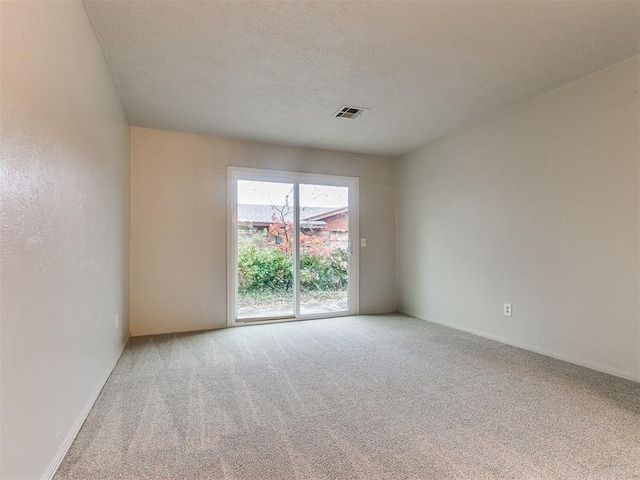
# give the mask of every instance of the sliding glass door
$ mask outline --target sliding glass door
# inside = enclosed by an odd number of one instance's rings
[[[237,265],[237,319],[290,317],[295,315],[294,300],[294,261],[293,248],[294,244],[292,224],[294,215],[293,194],[294,185],[290,183],[238,180],[237,185],[236,221],[237,243],[236,261]]]
[[[229,167],[229,177],[228,324],[232,325],[270,321],[279,321],[356,314],[358,309],[357,287],[358,243],[351,240],[357,236],[357,212],[358,182],[356,178],[291,173]]]
[[[300,290],[299,305],[301,314],[317,314],[349,311],[349,258],[350,254],[349,225],[349,188],[344,186],[305,184],[299,184],[299,264],[299,282]]]

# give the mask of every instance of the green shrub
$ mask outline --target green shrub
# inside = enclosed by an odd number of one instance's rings
[[[253,243],[240,246],[238,258],[239,293],[248,293],[290,291],[293,285],[292,266],[292,260],[290,256],[275,248],[261,248]]]
[[[291,255],[272,247],[263,247],[254,241],[246,241],[239,244],[238,259],[239,293],[271,293],[287,291],[291,291],[293,287],[292,262]],[[336,250],[327,255],[313,255],[306,253],[302,253],[300,259],[301,288],[305,291],[313,291],[328,290],[333,291],[346,289],[348,282],[348,253],[343,250]]]
[[[346,251],[342,250],[336,250],[327,256],[321,255],[312,255],[305,253],[301,254],[300,262],[301,288],[307,291],[326,290],[341,290],[347,287],[348,277],[348,259]]]

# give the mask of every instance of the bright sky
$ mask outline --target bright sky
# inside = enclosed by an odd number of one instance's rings
[[[286,196],[289,195],[289,205],[293,205],[293,185],[285,183],[262,182],[238,180],[238,203],[245,204],[272,205],[284,205]],[[303,207],[333,207],[337,208],[341,207],[348,206],[348,187],[300,184],[300,202]]]

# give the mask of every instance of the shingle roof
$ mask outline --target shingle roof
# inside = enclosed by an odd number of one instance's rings
[[[238,204],[238,221],[245,223],[269,224],[274,221],[274,215],[277,220],[281,217],[281,210],[284,215],[285,221],[289,222],[293,222],[293,207],[289,206],[285,207],[281,206],[246,204]],[[301,210],[300,220],[307,226],[314,225],[321,226],[327,223],[318,219],[314,221],[306,220],[308,219],[343,209],[344,208],[326,207],[303,207]]]

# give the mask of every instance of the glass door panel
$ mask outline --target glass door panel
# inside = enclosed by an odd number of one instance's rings
[[[349,311],[349,270],[350,255],[349,218],[349,188],[343,186],[319,185],[299,183],[299,202],[299,314],[303,316],[336,313]]]
[[[238,180],[237,185],[236,257],[237,277],[236,318],[246,321],[250,319],[261,320],[294,317],[296,313],[294,300],[295,284],[294,265],[295,261],[294,216],[294,184],[277,182]]]

